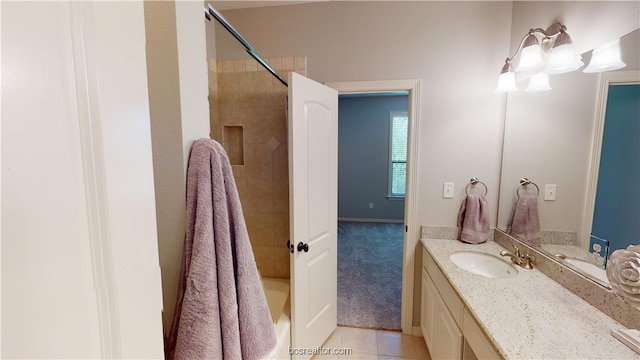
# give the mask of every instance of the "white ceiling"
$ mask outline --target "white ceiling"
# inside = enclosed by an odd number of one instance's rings
[[[290,5],[306,3],[326,1],[331,1],[329,0],[308,0],[304,1],[290,0],[279,1],[263,0],[246,1],[242,0],[214,0],[209,2],[216,10],[221,11],[232,9],[246,8],[265,7],[269,6]]]

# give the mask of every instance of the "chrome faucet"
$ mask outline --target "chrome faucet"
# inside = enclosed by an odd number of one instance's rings
[[[535,263],[535,258],[528,254],[521,254],[519,249],[514,243],[513,245],[514,249],[514,253],[509,252],[505,250],[501,251],[499,255],[509,257],[513,263],[526,269],[531,269],[534,267],[531,265]]]

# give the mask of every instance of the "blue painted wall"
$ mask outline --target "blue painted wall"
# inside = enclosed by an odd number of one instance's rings
[[[408,105],[408,96],[404,95],[396,96],[341,96],[339,100],[339,123],[338,138],[339,142],[338,177],[338,217],[343,218],[374,219],[383,219],[404,220],[404,200],[387,200],[388,184],[389,156],[389,127],[390,111],[407,111]],[[369,203],[373,203],[373,209],[369,209]]]
[[[610,241],[610,246],[612,250],[624,248],[631,244],[640,244],[640,85],[614,85],[609,87],[602,148],[592,232],[593,235]]]

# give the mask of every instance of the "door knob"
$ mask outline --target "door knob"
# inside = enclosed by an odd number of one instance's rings
[[[294,246],[291,244],[290,240],[288,240],[286,245],[288,249],[289,249],[291,253],[294,253]]]
[[[298,252],[304,251],[305,253],[309,251],[309,247],[308,244],[301,242],[300,241],[297,245],[297,248]]]

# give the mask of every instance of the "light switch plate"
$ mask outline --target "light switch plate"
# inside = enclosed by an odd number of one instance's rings
[[[545,193],[544,200],[547,201],[555,201],[556,199],[556,191],[557,187],[556,184],[546,184],[545,187]]]
[[[445,182],[443,186],[443,198],[453,198],[454,192],[454,183],[449,182]]]

